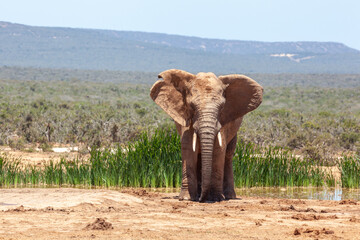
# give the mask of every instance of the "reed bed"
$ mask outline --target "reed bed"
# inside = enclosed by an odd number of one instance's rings
[[[19,160],[12,160],[5,156],[0,156],[0,186],[4,187],[23,186],[51,186],[108,187],[126,187],[177,188],[181,186],[181,176],[182,172],[180,139],[175,130],[171,129],[158,129],[151,135],[144,131],[137,140],[124,147],[119,146],[116,150],[107,149],[103,150],[95,149],[91,151],[90,160],[73,159],[75,160],[63,159],[58,162],[50,162],[41,167],[30,165],[22,166]],[[235,183],[235,187],[274,186],[333,186],[335,182],[333,177],[315,166],[316,162],[309,160],[302,160],[294,157],[289,153],[279,148],[258,148],[249,143],[238,142],[233,162]]]
[[[168,188],[173,187],[180,187],[181,181],[181,149],[179,136],[174,129],[167,129],[163,130],[158,130],[151,136],[146,132],[142,133],[137,141],[130,143],[125,147],[119,146],[116,150],[107,149],[103,150],[95,149],[90,152],[90,159],[86,161],[78,159],[71,160],[63,159],[58,162],[51,161],[41,168],[36,166],[29,165],[20,167],[20,160],[10,160],[8,157],[0,155],[0,186],[28,186],[32,185],[43,186],[61,186],[65,185],[76,186],[126,187],[164,187]]]
[[[333,176],[316,167],[317,162],[313,160],[296,158],[289,152],[281,148],[275,148],[271,147],[267,148],[257,148],[251,143],[238,143],[233,161],[235,187],[288,187],[311,186],[315,187],[326,186],[335,186],[335,181]]]
[[[341,170],[341,177],[342,187],[349,188],[359,188],[360,186],[360,157],[358,156],[345,156],[343,157],[345,158],[340,161],[339,162],[339,166]]]

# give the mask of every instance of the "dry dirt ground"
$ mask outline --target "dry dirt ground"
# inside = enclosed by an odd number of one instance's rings
[[[46,189],[26,188],[21,189],[0,189],[0,239],[360,239],[360,205],[356,201],[348,200],[339,201],[254,198],[245,197],[241,199],[212,203],[202,203],[187,201],[180,201],[175,198],[178,193],[161,193],[153,192],[142,189],[124,189],[119,191],[102,189],[88,189],[52,188]]]
[[[12,159],[17,159],[21,160],[21,163],[25,165],[29,164],[34,165],[40,166],[50,161],[54,161],[55,162],[59,161],[63,158],[68,159],[85,158],[85,159],[89,157],[89,154],[85,155],[81,155],[77,152],[68,150],[70,149],[69,147],[55,148],[58,149],[65,150],[62,152],[46,152],[38,151],[30,152],[15,150],[5,146],[0,146],[0,154],[6,155]]]
[[[318,200],[281,199],[244,197],[233,200],[214,203],[202,203],[187,201],[179,201],[176,197],[178,193],[160,193],[142,189],[123,189],[119,191],[102,189],[40,188],[24,188],[20,189],[0,189],[0,239],[175,239],[360,239],[360,203],[350,200],[334,201]],[[16,157],[20,155],[23,162],[40,165],[50,159],[59,159],[59,154],[51,153],[26,153],[6,152]]]

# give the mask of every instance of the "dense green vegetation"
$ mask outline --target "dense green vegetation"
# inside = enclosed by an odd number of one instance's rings
[[[19,149],[27,147],[33,148],[39,143],[44,149],[55,143],[81,145],[85,150],[87,146],[97,146],[108,147],[125,143],[136,138],[142,131],[154,129],[164,126],[173,125],[172,121],[149,97],[150,84],[138,84],[124,83],[125,79],[131,79],[136,76],[143,81],[152,82],[156,81],[156,75],[152,79],[149,75],[138,73],[122,73],[122,79],[119,83],[111,81],[107,82],[72,80],[32,81],[20,80],[0,80],[0,145],[7,145]],[[251,142],[263,147],[278,146],[292,150],[315,159],[328,160],[345,152],[359,153],[360,135],[360,84],[359,75],[331,75],[320,76],[306,75],[289,75],[287,84],[283,82],[286,87],[274,87],[275,78],[285,79],[287,75],[264,75],[262,79],[267,79],[262,84],[265,89],[263,103],[257,110],[245,116],[242,126],[239,133],[239,138],[246,142]],[[318,79],[325,79],[326,76],[329,78],[327,85]],[[297,76],[302,79],[310,79],[306,81],[296,81]],[[27,71],[25,76],[31,75],[31,68]],[[348,81],[347,85],[335,84]],[[328,87],[329,84],[337,87]],[[100,77],[102,72],[97,72]],[[48,75],[50,80],[51,71]],[[95,74],[91,71],[89,75]],[[104,76],[108,76],[106,71]]]
[[[108,146],[112,143],[120,143],[128,141],[146,128],[155,127],[170,121],[149,98],[149,85],[109,84],[82,82],[45,82],[1,81],[0,88],[4,94],[0,96],[0,145],[12,145],[15,138],[17,147],[25,143],[49,143],[53,142],[64,143],[85,143],[91,146]]]
[[[0,185],[5,186],[24,185],[123,186],[146,187],[179,187],[181,179],[181,165],[180,142],[172,121],[149,97],[149,90],[156,77],[153,73],[65,70],[9,68],[3,66],[0,84],[0,145],[7,145],[17,149],[31,151],[37,146],[48,152],[55,143],[81,146],[81,152],[87,152],[88,146],[92,149],[89,160],[73,159],[64,159],[59,162],[51,162],[41,167],[21,164],[20,160],[13,160],[6,156],[0,156]],[[268,186],[333,186],[335,179],[316,166],[323,165],[338,165],[342,172],[342,186],[347,187],[359,187],[360,115],[360,75],[348,75],[255,74],[251,76],[263,85],[265,90],[262,105],[255,111],[246,116],[238,134],[239,140],[234,159],[235,182],[237,187]],[[347,155],[340,162],[338,156]],[[300,153],[301,158],[293,156]],[[131,80],[137,83],[125,83]],[[110,150],[99,150],[100,147]]]
[[[235,185],[238,187],[250,187],[259,186],[263,187],[282,186],[326,186],[335,186],[335,181],[332,175],[329,175],[318,168],[319,162],[309,159],[302,159],[292,156],[292,154],[280,148],[256,148],[251,143],[245,144],[241,141],[237,146],[233,160]]]
[[[259,109],[247,116],[240,130],[240,138],[264,146],[279,146],[294,150],[306,155],[314,159],[330,159],[332,155],[340,155],[345,152],[351,151],[359,154],[360,146],[360,106],[358,103],[360,100],[360,88],[346,89],[293,88],[268,88],[265,93],[263,103]]]
[[[40,81],[57,81],[74,82],[85,81],[89,82],[114,83],[152,84],[157,80],[157,76],[159,72],[147,72],[125,71],[93,70],[69,69],[61,69],[20,67],[0,66],[0,79],[9,80]],[[303,87],[338,88],[346,88],[359,87],[360,83],[360,74],[296,74],[287,73],[275,74],[251,73],[247,72],[237,72],[249,76],[257,81],[262,85],[268,87]],[[222,71],[214,72],[218,75],[226,75],[235,71],[227,72]],[[166,70],[166,68],[162,68],[160,71]]]
[[[349,157],[345,156],[343,160],[342,158],[340,162],[339,160],[339,166],[341,170],[341,176],[342,186],[348,188],[359,188],[360,186],[360,157]]]
[[[0,156],[0,186],[59,186],[66,185],[91,187],[89,186],[120,187],[124,186],[131,187],[177,187],[181,186],[181,154],[180,139],[174,128],[168,129],[159,129],[150,137],[145,131],[137,141],[130,143],[125,147],[118,147],[115,151],[107,150],[92,150],[89,161],[82,161],[78,159],[73,161],[67,161],[63,160],[57,163],[51,162],[42,167],[30,165],[22,167],[19,161],[13,161],[4,156]],[[327,174],[315,167],[314,161],[295,158],[289,153],[273,148],[256,148],[250,144],[240,142],[237,147],[234,160],[235,187],[269,186],[334,186],[335,182],[333,176]]]

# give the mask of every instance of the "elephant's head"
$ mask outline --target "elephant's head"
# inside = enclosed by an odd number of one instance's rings
[[[263,90],[261,86],[253,80],[248,77],[241,75],[229,75],[217,77],[212,73],[200,73],[196,75],[180,70],[172,69],[160,73],[158,77],[163,79],[156,82],[151,89],[150,97],[179,124],[183,126],[192,126],[194,131],[193,149],[195,149],[196,137],[199,136],[201,150],[202,162],[202,183],[200,201],[205,201],[210,189],[212,166],[212,159],[215,137],[219,135],[219,146],[221,143],[220,129],[226,124],[239,118],[258,107],[261,103]]]

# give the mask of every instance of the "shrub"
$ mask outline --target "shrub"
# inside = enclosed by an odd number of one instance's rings
[[[352,132],[345,132],[341,134],[340,137],[341,140],[340,145],[346,149],[353,149],[353,148],[358,141],[359,141],[360,137],[360,133]]]

